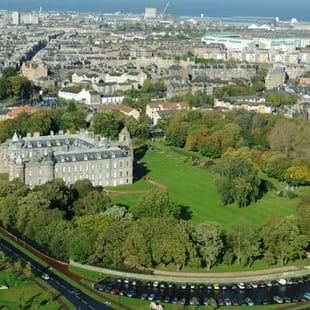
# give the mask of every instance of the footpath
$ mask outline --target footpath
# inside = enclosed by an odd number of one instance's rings
[[[172,272],[156,270],[148,270],[150,274],[132,273],[119,271],[82,264],[70,260],[69,265],[104,274],[109,274],[113,276],[129,278],[134,279],[159,281],[180,283],[184,282],[193,283],[225,283],[242,282],[274,280],[276,279],[298,277],[306,276],[310,274],[310,268],[292,266],[277,268],[262,270],[242,272],[236,272],[214,273],[211,272],[201,273]]]

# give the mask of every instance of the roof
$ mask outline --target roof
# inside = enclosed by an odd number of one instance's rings
[[[38,108],[27,105],[23,106],[20,106],[15,108],[6,115],[10,118],[16,118],[19,114],[23,112],[25,113],[32,114],[37,112],[38,110]]]
[[[173,110],[184,109],[189,107],[189,104],[186,102],[180,102],[176,103],[172,102],[163,102],[159,103],[151,103],[147,105],[151,108],[157,109],[156,108],[163,110]]]
[[[97,110],[104,111],[120,111],[122,112],[129,113],[135,110],[134,108],[125,105],[117,104],[103,104],[101,105],[93,105],[94,108],[97,108]]]

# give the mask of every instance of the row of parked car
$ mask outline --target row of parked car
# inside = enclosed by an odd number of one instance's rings
[[[269,287],[273,287],[291,285],[301,284],[305,282],[310,282],[310,276],[302,278],[282,279],[266,282],[262,281],[254,281],[247,283],[240,282],[227,285],[227,284],[212,283],[207,284],[199,283],[201,284],[190,283],[192,284],[185,283],[177,284],[173,283],[161,282],[157,281],[151,282],[141,282],[133,279],[129,279],[117,278],[118,279],[109,278],[108,282],[112,283],[116,283],[118,285],[123,285],[127,287],[134,287],[138,285],[142,285],[149,288],[160,289],[172,288],[176,289],[187,290],[197,290],[195,289],[212,291],[227,290],[229,289],[234,290],[245,290]]]
[[[262,281],[246,283],[236,283],[228,285],[224,284],[193,284],[183,283],[179,284],[155,281],[149,282],[138,281],[133,279],[113,278],[108,278],[101,282],[94,285],[95,289],[109,293],[123,295],[131,298],[133,297],[160,303],[167,303],[189,305],[208,305],[215,306],[246,305],[251,306],[255,304],[251,298],[253,295],[256,304],[261,304],[265,305],[271,303],[286,303],[310,300],[310,293],[306,293],[302,296],[292,297],[266,295],[260,288],[264,288],[280,286],[289,286],[295,284],[301,284],[310,282],[310,275],[309,277],[290,279],[280,279],[275,281],[265,282]],[[243,291],[248,289],[253,290],[249,297]],[[229,290],[226,293],[216,293],[223,291]],[[267,291],[276,293],[276,291]],[[257,293],[253,292],[257,289]]]

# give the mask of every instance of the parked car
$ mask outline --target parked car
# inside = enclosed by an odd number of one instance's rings
[[[232,299],[232,301],[231,302],[233,306],[238,306],[239,304],[238,300],[236,299]]]
[[[224,306],[225,305],[223,300],[222,299],[218,299],[217,301],[217,305],[220,306]]]
[[[254,290],[255,289],[259,287],[258,286],[257,282],[250,282],[250,284]]]
[[[232,304],[230,299],[229,298],[225,298],[224,300],[225,306],[231,306]]]
[[[287,284],[287,280],[285,279],[280,279],[276,281],[278,282],[278,283],[283,286]]]
[[[159,282],[158,281],[154,281],[156,282],[153,282],[153,287],[156,288],[159,286]]]
[[[131,298],[136,296],[136,292],[133,290],[131,290],[127,292],[127,297]]]
[[[215,290],[219,290],[220,289],[220,285],[218,283],[214,283],[216,284],[213,284],[213,289]]]
[[[119,293],[119,289],[117,288],[112,288],[110,292],[112,294],[118,294]]]
[[[207,297],[206,297],[204,298],[203,299],[203,305],[206,305],[207,306],[209,301]]]
[[[237,285],[240,290],[244,290],[245,288],[245,284],[242,282],[238,283]]]
[[[187,284],[186,283],[182,283],[181,285],[181,289],[185,290],[187,288]]]
[[[186,305],[187,301],[186,297],[182,297],[180,301],[181,305]]]
[[[282,297],[275,295],[277,296],[273,296],[273,299],[275,303],[282,304],[283,302],[283,298],[280,298]]]
[[[245,298],[245,302],[246,302],[248,306],[253,306],[254,304],[253,300],[249,297],[247,297]]]
[[[303,297],[307,300],[310,300],[310,292],[306,292]]]

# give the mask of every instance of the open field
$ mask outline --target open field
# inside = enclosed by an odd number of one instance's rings
[[[0,273],[0,282],[2,286],[5,282],[10,288],[6,290],[1,290],[0,300],[1,302],[1,306],[7,306],[6,310],[7,309],[18,309],[19,304],[25,307],[32,304],[33,306],[28,306],[29,309],[34,309],[34,305],[37,305],[41,310],[46,309],[57,310],[62,308],[57,302],[53,300],[51,296],[45,291],[40,288],[30,281],[26,280],[21,276],[17,277],[11,274],[6,270],[2,270]]]
[[[260,200],[246,208],[240,208],[233,204],[225,207],[221,203],[215,187],[215,175],[203,169],[184,163],[186,151],[177,152],[168,147],[158,144],[153,144],[154,150],[147,150],[142,156],[141,153],[139,161],[141,165],[138,172],[141,176],[145,176],[166,186],[173,200],[187,209],[190,216],[190,223],[194,225],[207,220],[211,220],[219,222],[224,230],[229,230],[232,223],[243,217],[247,219],[253,226],[258,226],[264,222],[269,215],[276,213],[280,213],[286,215],[295,214],[298,198],[291,199],[280,197],[276,194],[277,190],[281,190],[283,186],[278,182],[274,181],[274,186],[278,189],[267,194]],[[123,195],[113,198],[113,202],[130,206],[132,208],[136,206],[139,198],[144,194],[142,193],[130,195]],[[115,188],[113,190],[130,191],[137,189],[143,189],[147,190],[148,185],[144,180],[140,180],[129,187]],[[310,191],[310,188],[302,188],[299,193],[300,195]]]

